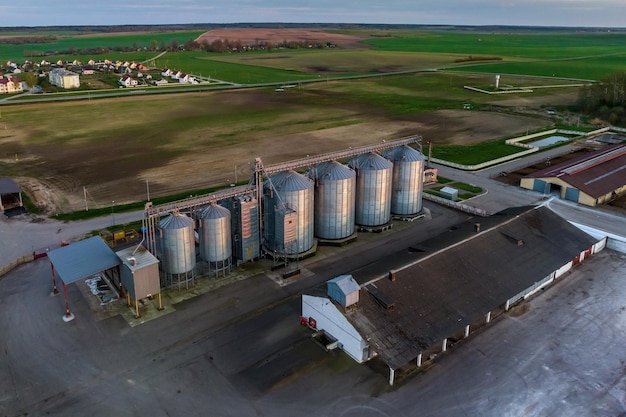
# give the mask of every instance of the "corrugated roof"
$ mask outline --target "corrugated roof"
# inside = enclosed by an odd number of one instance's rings
[[[232,217],[230,211],[226,208],[222,206],[218,205],[210,205],[200,211],[198,215],[200,219],[219,219]]]
[[[15,181],[10,178],[0,178],[0,194],[9,194],[20,193],[21,189],[18,184],[14,182]]]
[[[425,159],[423,155],[418,151],[408,145],[404,145],[399,147],[392,149],[384,153],[383,156],[393,162],[411,162],[424,161]]]
[[[547,168],[525,176],[529,178],[543,178],[547,180],[551,178],[557,178],[593,197],[598,198],[610,193],[626,185],[626,145],[612,145],[572,160]]]
[[[120,260],[116,255],[99,236],[95,236],[48,252],[48,257],[53,266],[56,273],[66,285],[71,283],[91,276],[121,264]]]
[[[339,181],[356,177],[356,172],[350,168],[336,161],[330,161],[321,164],[311,169],[308,174],[310,178],[315,179],[319,182],[323,183],[327,181]]]
[[[191,226],[193,227],[193,220],[187,216],[183,214],[179,213],[173,213],[168,216],[159,222],[159,227],[162,229],[171,229],[169,230],[182,229]]]
[[[115,252],[116,256],[121,260],[121,262],[127,266],[129,270],[134,271],[159,262],[159,260],[143,246],[134,246]],[[132,261],[133,258],[135,262]]]
[[[335,284],[341,291],[345,295],[347,295],[360,290],[360,286],[354,279],[351,275],[341,275],[327,281],[327,285],[329,283]]]
[[[475,322],[500,306],[508,299],[520,293],[570,261],[581,252],[596,243],[596,239],[579,230],[546,208],[537,208],[518,215],[500,215],[503,224],[472,236],[462,244],[450,247],[408,268],[395,272],[396,280],[381,279],[374,282],[377,298],[368,291],[369,284],[362,288],[358,308],[346,316],[361,333],[369,337],[372,347],[388,365],[396,369],[415,359],[422,351],[463,330],[465,326]],[[392,302],[394,309],[385,309],[378,300],[381,296]]]
[[[312,180],[301,174],[291,170],[281,172],[271,177],[271,182],[277,191],[282,192],[288,192],[305,190],[313,188],[314,184]]]
[[[379,155],[374,153],[368,153],[359,156],[350,160],[348,164],[352,169],[367,170],[373,171],[380,170],[385,170],[393,168],[393,163]]]

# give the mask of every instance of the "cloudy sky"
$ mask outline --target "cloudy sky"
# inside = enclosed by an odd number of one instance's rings
[[[600,27],[626,27],[626,0],[408,0],[234,0],[218,1],[196,0],[159,0],[141,1],[119,0],[30,0],[25,2],[7,1],[0,5],[1,26],[94,25],[212,23],[271,22],[302,23],[390,23],[415,24],[490,25],[575,26]]]

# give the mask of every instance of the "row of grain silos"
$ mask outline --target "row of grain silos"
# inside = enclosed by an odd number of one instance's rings
[[[421,153],[408,146],[400,146],[381,155],[373,153],[364,154],[350,160],[346,166],[336,161],[326,162],[314,167],[304,175],[291,171],[284,171],[269,178],[264,185],[264,198],[263,202],[264,222],[263,244],[271,252],[290,255],[304,253],[313,247],[315,237],[327,240],[344,239],[354,234],[355,225],[370,227],[382,226],[389,223],[392,215],[409,216],[419,213],[422,209],[422,197],[424,158]]]
[[[311,250],[315,242],[315,237],[326,240],[340,240],[354,235],[356,225],[370,227],[382,226],[390,222],[392,215],[409,216],[422,211],[422,193],[424,158],[419,152],[408,146],[401,146],[379,155],[374,153],[363,154],[350,160],[347,165],[332,161],[315,166],[304,175],[293,171],[283,171],[268,178],[263,185],[262,207],[263,235],[260,237],[259,202],[251,196],[239,196],[221,201],[221,205],[213,204],[198,211],[196,217],[197,229],[191,218],[181,213],[172,213],[159,222],[159,238],[162,270],[167,274],[187,280],[196,267],[195,234],[197,230],[200,258],[216,268],[225,268],[234,259],[244,262],[259,258],[261,242],[266,250],[279,256],[301,254]]]
[[[224,271],[230,267],[233,258],[244,263],[260,257],[258,214],[258,204],[255,198],[243,195],[221,201],[222,205],[212,204],[200,209],[196,214],[196,222],[185,214],[177,212],[171,213],[159,222],[159,245],[162,269],[166,276],[166,286],[170,286],[193,279],[196,263],[196,231],[197,233],[200,259],[207,263],[209,271]]]

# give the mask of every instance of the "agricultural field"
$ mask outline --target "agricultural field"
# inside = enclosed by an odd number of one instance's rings
[[[348,48],[279,50],[216,54],[203,51],[168,52],[157,58],[153,51],[107,53],[107,58],[149,62],[156,68],[167,67],[238,84],[269,83],[288,83],[296,85],[279,93],[274,86],[226,91],[198,91],[191,93],[95,99],[96,93],[84,101],[3,105],[0,109],[0,176],[14,176],[46,213],[66,212],[83,208],[83,186],[93,208],[142,200],[149,181],[151,196],[158,197],[221,186],[247,180],[254,157],[261,157],[268,164],[418,134],[433,144],[435,156],[454,151],[456,158],[509,151],[499,148],[499,139],[578,120],[568,109],[576,101],[578,87],[566,86],[571,81],[551,78],[556,64],[569,69],[567,77],[586,78],[612,71],[620,57],[618,50],[626,35],[585,34],[577,41],[551,34],[523,34],[495,36],[488,34],[366,30],[355,34],[367,40]],[[465,85],[486,86],[494,83],[493,68],[498,68],[503,83],[520,87],[539,87],[532,92],[492,96],[467,90]],[[132,43],[152,42],[158,34],[82,36],[81,45],[96,45],[98,38]],[[562,60],[578,56],[584,64],[576,66],[567,61],[544,61],[557,53]],[[559,108],[559,120],[546,115],[546,107]],[[67,55],[54,58],[87,60],[91,57]],[[0,45],[0,60],[6,59],[6,45]],[[198,32],[186,32],[183,36],[198,36]],[[601,42],[592,52],[594,40]],[[462,110],[467,103],[472,110]]]

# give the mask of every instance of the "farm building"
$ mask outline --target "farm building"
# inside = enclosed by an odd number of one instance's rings
[[[9,178],[0,178],[0,212],[11,208],[18,207],[23,207],[23,203],[22,198],[21,189],[18,184]]]
[[[79,75],[66,69],[58,68],[50,71],[49,76],[50,83],[58,87],[67,89],[76,88],[80,87]]]
[[[546,168],[522,178],[520,187],[548,194],[558,191],[561,198],[590,206],[595,206],[609,202],[618,196],[626,192],[626,144],[608,146],[601,150],[590,153],[574,160]]]
[[[159,260],[141,245],[140,246],[127,248],[119,251],[115,253],[121,262],[120,275],[121,282],[126,293],[127,299],[129,306],[134,300],[136,317],[139,317],[138,301],[142,299],[154,296],[158,296],[160,302],[161,298],[160,279],[158,266]]]
[[[386,262],[386,273],[379,269],[377,278],[354,271],[354,276],[359,285],[359,297],[353,305],[342,306],[342,299],[328,288],[320,287],[303,294],[301,322],[324,333],[356,361],[360,363],[377,356],[389,367],[391,385],[396,371],[410,369],[446,350],[454,342],[469,336],[471,330],[485,325],[494,317],[561,277],[575,265],[605,247],[607,238],[599,240],[579,230],[545,207],[535,209],[523,208],[508,210],[483,220],[483,229],[468,221],[456,230],[425,243],[423,252],[404,265],[389,269],[391,262]],[[367,270],[376,269],[376,265],[370,265]]]

